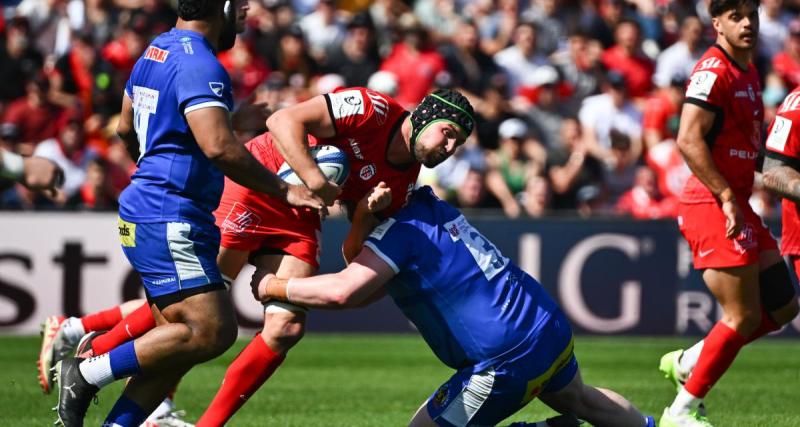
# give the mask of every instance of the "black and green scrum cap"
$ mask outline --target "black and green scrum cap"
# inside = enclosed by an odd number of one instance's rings
[[[426,96],[411,115],[412,132],[411,137],[411,145],[415,144],[418,136],[429,126],[437,122],[444,121],[449,122],[462,129],[467,136],[471,134],[475,126],[474,112],[472,107],[468,100],[459,92],[448,89],[441,89]]]

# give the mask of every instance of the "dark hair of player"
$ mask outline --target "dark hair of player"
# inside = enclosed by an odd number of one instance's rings
[[[730,10],[736,9],[742,6],[747,5],[751,5],[755,8],[759,7],[759,0],[711,0],[709,7],[709,12],[712,17],[717,17],[721,15]]]
[[[213,15],[214,11],[223,0],[178,0],[178,15],[182,20],[189,21],[206,19]]]

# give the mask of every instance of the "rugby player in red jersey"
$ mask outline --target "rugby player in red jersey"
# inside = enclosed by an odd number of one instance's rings
[[[383,94],[363,88],[343,88],[274,113],[266,122],[270,130],[247,143],[248,149],[270,170],[277,171],[285,160],[308,187],[330,205],[337,199],[352,209],[364,195],[381,183],[391,190],[392,204],[377,217],[367,218],[376,226],[384,215],[391,215],[403,205],[407,196],[414,187],[421,165],[432,167],[447,159],[474,129],[473,110],[468,101],[457,91],[441,90],[426,96],[413,113],[409,113],[394,100]],[[320,216],[312,209],[295,209],[276,199],[256,193],[227,180],[220,206],[215,214],[222,234],[221,248],[218,263],[223,274],[234,278],[248,261],[257,266],[253,280],[259,280],[269,272],[281,277],[305,277],[315,274],[319,265]],[[227,370],[223,384],[209,407],[198,422],[197,426],[216,426],[224,424],[269,377],[284,359],[286,354],[302,337],[306,320],[306,308],[284,303],[270,302],[265,304],[264,328],[238,356]],[[335,145],[346,154],[351,168],[350,176],[341,188],[326,179],[308,153],[307,146]],[[349,236],[342,247],[345,253],[357,254],[364,236]]]
[[[762,144],[763,107],[758,73],[751,61],[759,30],[758,0],[711,0],[709,10],[717,36],[716,42],[697,63],[687,87],[677,144],[692,173],[680,198],[678,224],[693,253],[694,267],[703,271],[703,280],[722,307],[724,314],[702,341],[686,351],[678,350],[662,356],[660,369],[679,387],[675,401],[663,412],[660,426],[710,426],[700,408],[703,398],[728,368],[744,345],[790,321],[799,310],[787,268],[768,229],[748,204],[753,184],[758,154]]]

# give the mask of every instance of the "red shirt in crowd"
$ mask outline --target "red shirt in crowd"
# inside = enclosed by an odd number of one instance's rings
[[[668,93],[661,89],[648,99],[645,106],[643,114],[643,128],[645,132],[651,130],[660,132],[661,139],[673,139],[677,136],[675,132],[678,129],[670,128],[670,121],[676,118],[680,112],[678,107],[672,102]]]
[[[602,53],[601,60],[605,67],[618,72],[624,76],[629,95],[633,97],[642,97],[647,96],[652,87],[652,76],[655,70],[655,64],[650,59],[640,56],[630,56],[619,46],[612,46]]]
[[[397,76],[398,88],[395,98],[404,108],[413,109],[431,90],[437,74],[445,70],[445,62],[442,56],[435,50],[424,50],[418,53],[413,53],[404,43],[397,43],[390,54],[381,65],[381,70],[391,72]]]
[[[794,59],[784,51],[776,55],[773,59],[772,63],[774,72],[781,77],[788,87],[795,87],[800,85],[800,62]]]

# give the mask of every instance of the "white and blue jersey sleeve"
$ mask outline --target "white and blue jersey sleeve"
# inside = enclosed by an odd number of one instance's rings
[[[375,228],[364,245],[372,250],[393,269],[396,275],[407,268],[414,263],[415,252],[413,243],[415,239],[425,239],[426,237],[416,228],[410,225],[399,222],[393,218],[389,218]]]
[[[196,64],[190,60],[182,63],[178,66],[176,80],[176,93],[179,109],[184,115],[199,109],[211,107],[219,107],[232,112],[233,105],[230,78],[220,63],[208,63]]]

